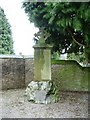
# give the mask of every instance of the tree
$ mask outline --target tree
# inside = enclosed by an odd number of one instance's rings
[[[4,15],[4,11],[0,6],[0,54],[13,54],[14,53],[13,46],[13,42],[12,38],[11,27],[7,19],[5,13]]]
[[[58,51],[61,53],[72,53],[72,52],[76,53],[80,51],[81,52],[85,52],[85,55],[89,63],[90,61],[90,13],[90,3],[88,2],[62,2],[58,3],[48,2],[35,2],[37,3],[24,2],[23,5],[23,7],[26,13],[28,14],[30,22],[34,22],[35,26],[38,27],[45,27],[46,29],[51,35],[47,41],[47,43],[51,43],[54,44],[53,51]]]

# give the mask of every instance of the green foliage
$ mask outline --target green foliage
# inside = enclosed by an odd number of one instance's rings
[[[24,2],[23,5],[23,7],[26,13],[28,14],[30,22],[34,22],[35,26],[38,27],[45,27],[47,31],[48,32],[52,35],[48,38],[47,43],[54,44],[53,49],[53,51],[57,52],[58,50],[61,54],[64,48],[64,53],[71,53],[83,52],[85,48],[89,50],[87,53],[89,54],[89,57],[87,58],[90,58],[90,49],[89,51],[90,45],[90,8],[90,2],[58,2],[60,3],[54,2],[56,3],[52,2]],[[89,62],[89,59],[88,60]]]
[[[10,24],[9,24],[7,19],[4,13],[4,11],[0,6],[0,54],[13,54],[14,53],[13,46],[13,42],[12,37],[11,28]]]
[[[52,57],[52,59],[56,60],[60,60],[60,56],[59,52],[53,52]]]
[[[67,55],[67,59],[70,60],[75,60],[80,63],[84,65],[85,64],[88,62],[86,61],[84,53],[78,52],[80,53],[78,53],[74,54],[76,53],[71,53]]]

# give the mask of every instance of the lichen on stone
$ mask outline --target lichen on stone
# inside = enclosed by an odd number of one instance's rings
[[[41,82],[37,81],[39,82],[31,81],[33,82],[30,82],[25,92],[25,94],[27,97],[28,101],[30,101],[36,103],[44,103],[45,104],[58,102],[60,100],[60,96],[59,93],[58,88],[54,82],[50,81],[39,81]]]

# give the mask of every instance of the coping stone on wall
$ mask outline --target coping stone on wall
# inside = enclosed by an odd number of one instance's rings
[[[0,58],[6,59],[5,58],[7,59],[8,58],[33,58],[35,56],[31,55],[0,55]]]

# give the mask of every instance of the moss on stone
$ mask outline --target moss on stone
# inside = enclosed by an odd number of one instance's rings
[[[25,92],[25,94],[27,97],[28,101],[34,102],[35,103],[39,103],[43,104],[44,103],[45,104],[58,102],[60,100],[60,96],[59,93],[58,88],[54,82],[50,81],[45,81],[47,82],[42,81],[38,82],[33,81],[30,83],[29,84]]]
[[[52,76],[53,76],[52,80],[55,81],[58,86],[61,90],[74,91],[88,91],[88,83],[90,76],[90,67],[83,67],[79,65],[76,61],[68,60],[53,60],[52,63],[52,67],[53,65],[52,70]]]

